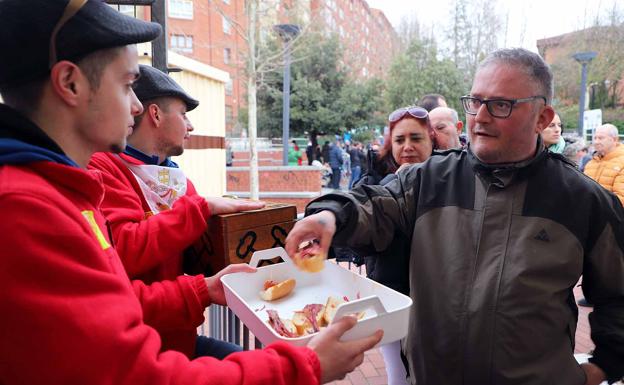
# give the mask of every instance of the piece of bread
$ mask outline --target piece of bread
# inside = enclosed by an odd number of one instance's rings
[[[320,272],[324,268],[325,258],[324,254],[319,254],[311,256],[307,256],[303,257],[297,254],[296,254],[293,261],[297,267],[301,270],[312,273]]]
[[[324,267],[326,258],[326,254],[322,252],[318,241],[305,241],[298,245],[298,250],[293,257],[293,262],[299,269],[307,272],[314,273],[321,271]]]
[[[260,291],[260,296],[263,300],[268,301],[272,301],[277,299],[282,298],[289,294],[294,288],[296,284],[296,280],[291,278],[279,283],[272,285],[268,285],[265,281],[265,290]]]
[[[291,319],[281,319],[283,323],[284,326],[288,332],[293,334],[294,335],[299,335],[297,328]]]
[[[330,296],[327,301],[325,307],[325,309],[323,313],[323,320],[329,325],[333,319],[336,313],[337,309],[339,305],[345,302],[343,299]]]
[[[298,335],[302,336],[315,333],[314,328],[310,321],[303,311],[296,311],[293,316],[292,321],[297,331]]]

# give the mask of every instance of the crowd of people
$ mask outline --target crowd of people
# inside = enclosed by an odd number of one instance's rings
[[[301,347],[279,342],[254,351],[196,334],[208,304],[226,304],[220,276],[236,272],[253,274],[255,269],[240,263],[210,275],[184,273],[183,254],[208,229],[209,216],[261,208],[264,203],[201,196],[171,157],[182,154],[193,127],[186,114],[200,104],[166,73],[139,63],[135,44],[153,40],[161,34],[161,26],[122,15],[99,0],[1,0],[0,50],[12,53],[0,59],[0,209],[5,215],[0,227],[3,246],[0,259],[0,384],[318,384],[340,379],[363,362],[364,353],[381,341],[383,331],[345,343],[340,338],[358,322],[352,315],[337,320]],[[286,250],[293,256],[301,243],[316,239],[325,254],[333,247],[348,247],[365,261],[368,277],[413,298],[407,338],[382,347],[390,384],[587,384],[612,383],[624,377],[624,170],[624,148],[618,141],[618,128],[609,124],[596,128],[591,156],[584,141],[562,138],[562,121],[551,106],[553,85],[552,72],[539,55],[522,49],[500,49],[488,55],[479,65],[470,92],[461,99],[468,130],[442,95],[430,94],[389,114],[383,143],[336,142],[305,149],[309,161],[323,161],[331,171],[330,186],[336,190],[313,201],[286,239]],[[590,322],[595,349],[588,363],[578,364],[573,357],[577,310],[572,290],[581,278],[586,302],[593,306]],[[301,165],[303,154],[294,141],[289,159]],[[338,189],[344,167],[349,171],[348,193]]]

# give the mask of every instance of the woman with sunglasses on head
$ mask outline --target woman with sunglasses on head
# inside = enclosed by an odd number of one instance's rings
[[[555,113],[555,115],[551,123],[542,131],[541,135],[543,142],[545,146],[548,150],[552,152],[561,154],[565,148],[566,142],[562,136],[562,132],[563,126],[559,114]]]
[[[431,156],[435,145],[435,133],[429,121],[428,112],[421,107],[411,106],[398,109],[389,115],[388,131],[384,137],[384,144],[378,155],[373,150],[369,151],[369,165],[368,170],[354,186],[367,185],[379,185],[388,183],[397,177],[395,173],[411,164],[424,162]],[[364,257],[368,277],[404,294],[409,295],[409,288],[408,271],[401,267],[406,266],[410,253],[409,236],[397,236],[392,242],[390,247],[377,255],[370,255]],[[381,352],[384,358],[389,385],[400,385],[407,384],[405,367],[401,358],[401,352],[400,341],[381,346]]]

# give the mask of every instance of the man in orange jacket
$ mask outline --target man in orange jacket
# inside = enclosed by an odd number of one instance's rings
[[[114,248],[100,206],[104,193],[101,173],[85,170],[91,154],[98,151],[122,151],[133,125],[133,118],[143,111],[131,87],[139,74],[135,44],[152,40],[161,32],[159,26],[122,15],[99,0],[1,0],[0,51],[8,54],[0,55],[0,92],[5,104],[0,104],[0,211],[4,215],[0,225],[0,337],[0,383],[5,384],[227,384],[318,384],[341,378],[362,362],[364,352],[381,340],[381,333],[352,342],[340,342],[340,336],[357,322],[351,316],[341,319],[312,339],[307,347],[295,347],[282,343],[272,344],[262,350],[232,354],[223,360],[206,357],[190,361],[183,354],[173,351],[160,352],[161,341],[156,331],[145,323],[145,315],[136,294],[144,285],[130,281]],[[223,303],[223,289],[217,275],[206,289],[212,302]]]
[[[592,159],[585,166],[584,173],[597,182],[602,186],[613,193],[619,198],[620,202],[624,203],[624,146],[619,143],[618,131],[617,127],[611,124],[605,124],[596,128],[593,145],[596,151]]]

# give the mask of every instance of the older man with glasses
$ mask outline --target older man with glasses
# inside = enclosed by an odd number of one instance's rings
[[[468,149],[451,150],[400,172],[395,180],[382,186],[366,186],[354,189],[350,194],[332,194],[318,198],[306,208],[307,217],[298,222],[287,238],[287,251],[291,254],[304,239],[318,238],[324,251],[332,244],[370,251],[387,249],[396,233],[411,238],[411,256],[403,268],[409,271],[410,294],[414,301],[410,314],[410,328],[403,345],[412,384],[500,384],[598,384],[604,380],[615,382],[624,375],[624,221],[624,210],[615,196],[581,174],[560,155],[547,152],[538,134],[553,120],[551,71],[538,55],[523,49],[504,49],[491,53],[479,66],[469,95],[462,98],[470,139]],[[579,365],[573,355],[577,313],[572,290],[583,274],[583,293],[596,305],[590,319],[595,349],[589,363]]]

